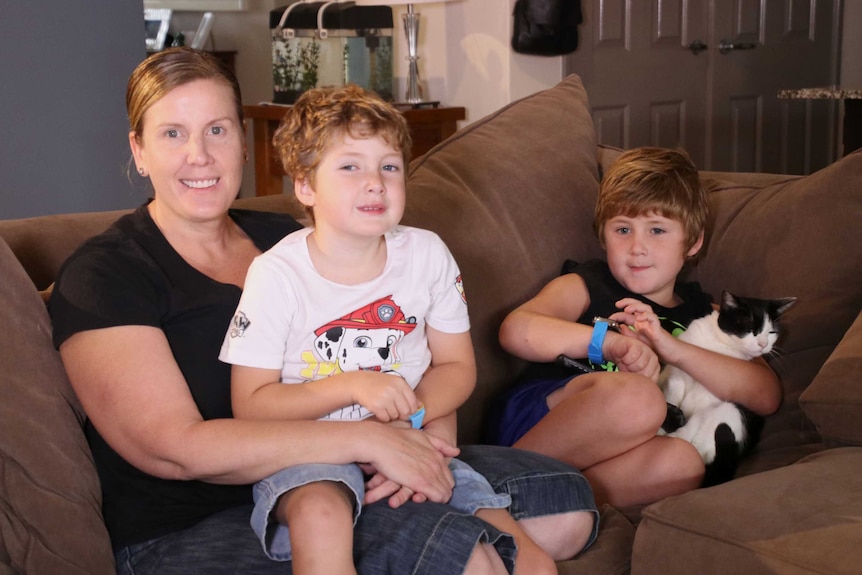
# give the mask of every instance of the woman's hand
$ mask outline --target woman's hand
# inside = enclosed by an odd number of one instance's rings
[[[427,497],[420,493],[413,492],[410,488],[405,487],[389,479],[381,473],[375,470],[373,466],[369,464],[360,464],[361,468],[366,475],[370,475],[370,479],[365,483],[365,494],[364,503],[369,504],[384,499],[388,498],[389,505],[393,508],[397,508],[409,500],[419,503],[427,501]]]
[[[397,507],[409,500],[420,502],[428,500],[443,503],[447,502],[451,497],[454,480],[448,467],[448,459],[457,456],[460,450],[446,441],[418,430],[408,429],[399,429],[394,426],[381,426],[382,435],[374,450],[375,457],[366,464],[360,464],[364,472],[372,477],[366,485],[366,493],[364,503],[369,504],[389,497],[390,506]]]

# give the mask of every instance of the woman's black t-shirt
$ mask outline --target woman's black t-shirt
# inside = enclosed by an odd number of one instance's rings
[[[215,281],[186,263],[169,244],[151,218],[145,205],[121,218],[103,233],[85,242],[63,265],[49,303],[53,324],[54,343],[57,347],[77,332],[116,326],[140,325],[157,327],[164,332],[199,410],[205,420],[231,417],[230,394],[230,366],[217,360],[220,348],[241,294],[240,287]],[[218,485],[197,481],[164,480],[140,471],[121,458],[105,441],[88,419],[85,429],[98,471],[103,493],[103,513],[115,550],[189,527],[210,515],[230,507],[251,502],[251,486]],[[229,215],[261,251],[265,251],[289,233],[302,227],[288,215],[231,209]]]

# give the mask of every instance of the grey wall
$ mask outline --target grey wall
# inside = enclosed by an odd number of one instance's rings
[[[140,204],[146,195],[143,187],[133,188],[124,172],[130,156],[127,137],[128,127],[124,106],[126,82],[131,71],[145,56],[142,0],[0,0],[0,220],[40,215],[125,208]]]

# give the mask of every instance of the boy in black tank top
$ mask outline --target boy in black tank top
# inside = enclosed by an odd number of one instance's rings
[[[656,381],[662,363],[674,364],[687,371],[694,369],[714,394],[747,405],[756,413],[771,414],[780,403],[780,386],[774,373],[764,364],[733,359],[679,341],[672,335],[685,329],[692,320],[712,312],[711,298],[696,284],[677,283],[679,272],[702,248],[710,201],[699,180],[697,169],[683,152],[659,148],[640,148],[623,153],[604,176],[597,201],[595,227],[608,259],[582,264],[567,262],[562,275],[549,282],[537,295],[510,313],[500,328],[500,342],[508,352],[535,363],[507,398],[494,431],[498,443],[550,455],[580,468],[591,483],[598,504],[609,503],[618,506],[647,503],[699,487],[704,471],[702,460],[689,443],[655,435],[667,415],[667,405]],[[582,360],[584,374],[548,368],[560,355]],[[722,374],[732,369],[737,377],[730,384]],[[752,390],[768,390],[762,398],[755,398]]]

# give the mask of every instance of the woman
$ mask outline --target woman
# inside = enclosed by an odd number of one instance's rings
[[[103,511],[121,573],[286,573],[290,567],[267,559],[250,526],[251,484],[289,465],[312,462],[335,463],[361,462],[387,480],[369,491],[356,532],[356,560],[358,572],[501,573],[500,552],[511,551],[511,539],[473,517],[453,517],[447,505],[453,483],[445,461],[459,450],[419,431],[394,429],[372,421],[345,423],[234,420],[230,414],[230,368],[216,359],[238,299],[251,260],[300,225],[287,216],[229,209],[239,190],[246,149],[241,100],[237,79],[210,55],[180,48],[149,56],[131,75],[127,92],[130,146],[137,171],[152,182],[155,198],[80,248],[63,267],[50,303],[56,341],[74,389],[88,415],[87,432],[103,487]],[[572,557],[594,534],[594,509],[586,481],[575,471],[538,456],[472,447],[460,455],[502,491],[513,477],[529,486],[514,497],[512,511],[526,530],[555,558]],[[403,487],[430,501],[391,507],[385,500]],[[529,478],[538,469],[552,481],[533,488]]]

